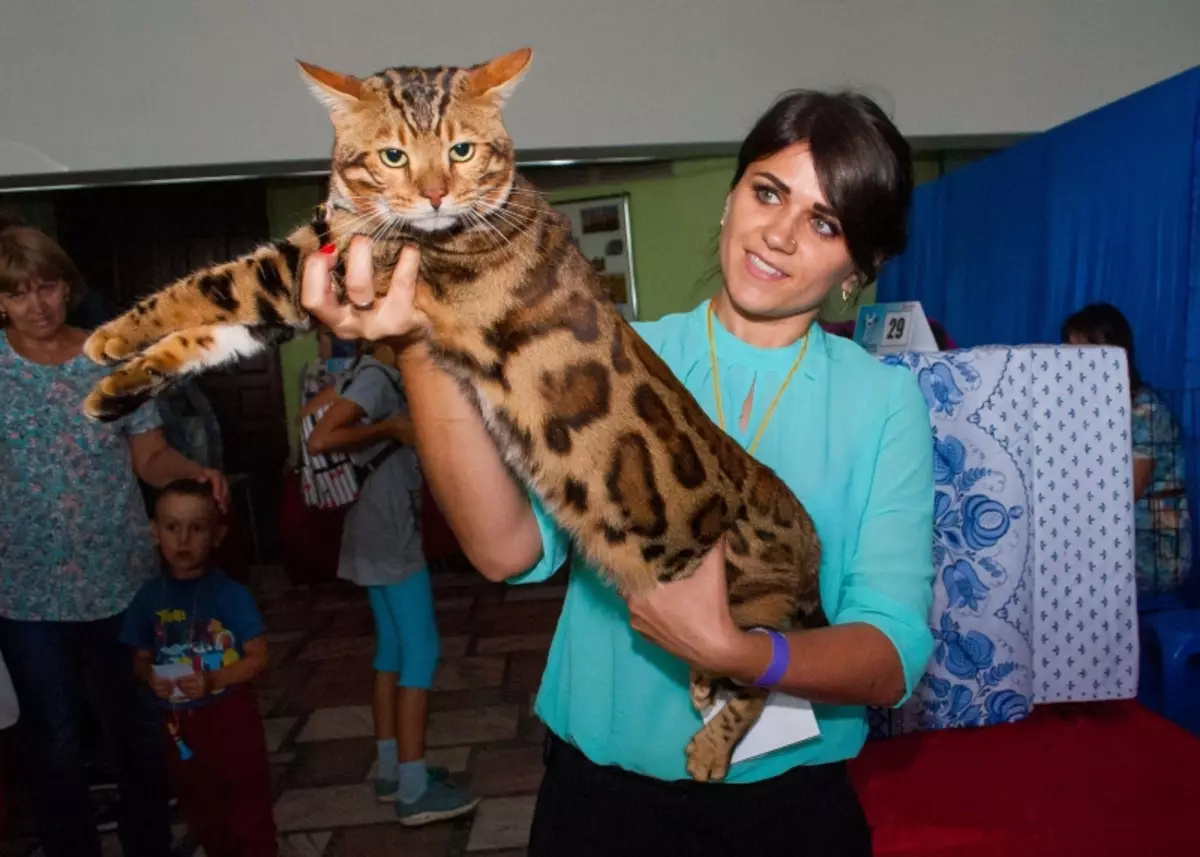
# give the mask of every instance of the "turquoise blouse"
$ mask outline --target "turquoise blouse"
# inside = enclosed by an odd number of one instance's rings
[[[827,335],[814,324],[808,351],[760,440],[757,457],[776,471],[808,509],[823,545],[819,590],[831,623],[868,622],[886,635],[899,653],[909,694],[922,675],[933,646],[928,621],[932,598],[933,487],[932,432],[926,401],[908,369],[885,365],[851,341]],[[686,778],[684,748],[702,721],[689,702],[687,665],[632,631],[625,602],[586,561],[573,552],[567,594],[536,703],[536,712],[553,732],[582,750],[592,761],[666,780]],[[731,335],[714,316],[714,335],[728,432],[744,446],[749,443],[801,346],[762,350]],[[864,706],[814,705],[821,736],[732,766],[726,782],[750,782],[770,778],[798,765],[828,763],[856,756],[868,735]],[[714,395],[706,330],[707,301],[695,310],[636,327],[715,421]],[[551,576],[568,557],[568,538],[534,497],[543,543],[543,558],[513,583],[538,582]],[[753,383],[756,394],[746,432],[738,424],[743,402]]]

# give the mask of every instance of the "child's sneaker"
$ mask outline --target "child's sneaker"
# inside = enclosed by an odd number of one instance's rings
[[[396,801],[399,785],[398,780],[375,778],[373,782],[374,793],[377,801],[381,803],[391,803]],[[431,781],[445,781],[449,775],[448,769],[441,766],[433,766],[426,770]]]
[[[439,780],[430,775],[426,790],[417,801],[410,803],[395,800],[395,809],[400,825],[408,827],[415,827],[463,816],[473,811],[480,801],[468,791],[445,780]]]

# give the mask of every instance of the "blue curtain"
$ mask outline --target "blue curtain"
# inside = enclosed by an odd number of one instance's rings
[[[915,191],[908,251],[885,268],[878,287],[879,301],[920,300],[928,316],[939,319],[960,346],[1058,342],[1062,320],[1085,304],[1103,300],[1121,308],[1133,327],[1137,365],[1145,380],[1160,391],[1176,415],[1185,436],[1194,526],[1200,524],[1200,366],[1200,71],[1197,67],[955,172]],[[1192,574],[1192,600],[1200,600],[1200,572]]]
[[[1126,314],[1134,328],[1139,369],[1150,383],[1167,390],[1200,388],[1200,335],[1187,337],[1187,330],[1200,331],[1200,118],[1200,66],[916,189],[908,250],[884,269],[878,288],[879,301],[920,300],[929,316],[939,319],[960,346],[1058,341],[1061,321],[1084,304],[1101,300],[1115,304]]]

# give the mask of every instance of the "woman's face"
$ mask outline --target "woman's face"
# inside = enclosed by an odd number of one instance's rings
[[[35,281],[22,286],[13,293],[0,292],[0,307],[7,317],[9,326],[23,336],[32,340],[51,339],[65,323],[67,315],[67,285],[60,281]]]
[[[743,315],[776,318],[816,310],[834,288],[840,288],[855,273],[841,226],[825,198],[818,181],[812,157],[807,144],[797,144],[751,164],[728,198],[720,242],[720,258],[726,288],[733,304]]]

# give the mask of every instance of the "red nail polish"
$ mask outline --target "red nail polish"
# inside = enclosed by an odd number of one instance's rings
[[[319,252],[326,255],[333,255],[336,251],[336,246],[332,244],[328,244],[320,248]]]

